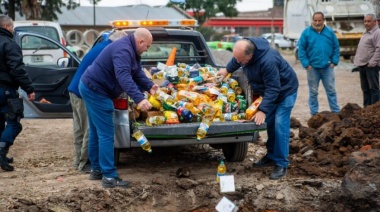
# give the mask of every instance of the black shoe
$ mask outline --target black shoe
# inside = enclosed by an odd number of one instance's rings
[[[274,169],[274,170],[270,176],[269,179],[276,180],[283,178],[286,174],[286,172],[287,168],[279,166],[276,166]]]
[[[120,178],[116,177],[117,178],[109,178],[103,177],[102,180],[102,184],[103,188],[113,188],[117,186],[118,187],[120,187],[125,188],[129,186],[129,182],[128,181],[124,181]]]
[[[1,169],[3,169],[5,171],[14,171],[14,167],[10,165],[9,164],[7,158],[5,157],[0,156],[0,165]]]
[[[258,161],[254,163],[253,162],[253,167],[258,168],[264,167],[275,166],[275,162],[271,159],[270,159],[266,156],[265,156]]]
[[[96,170],[91,170],[89,176],[89,180],[101,180],[103,176],[101,172],[102,171]]]
[[[8,162],[9,163],[13,163],[14,161],[13,157],[6,157],[6,158]]]
[[[86,163],[82,168],[80,171],[83,173],[91,173],[91,164],[90,163]]]

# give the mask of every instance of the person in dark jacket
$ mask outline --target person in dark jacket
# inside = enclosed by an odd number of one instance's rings
[[[89,120],[89,145],[88,154],[91,164],[90,180],[102,180],[102,186],[106,188],[121,187],[128,187],[129,183],[119,178],[114,163],[114,128],[113,117],[114,109],[112,99],[118,98],[124,91],[136,103],[138,108],[143,111],[149,111],[152,106],[139,89],[138,85],[144,90],[154,94],[159,87],[146,77],[140,62],[140,55],[150,47],[153,39],[151,34],[146,28],[137,28],[134,33],[124,37],[112,43],[106,47],[86,70],[82,76],[79,85],[79,90],[82,97],[85,102]]]
[[[22,112],[12,113],[12,110],[9,109],[10,105],[8,101],[19,98],[17,89],[20,87],[26,92],[30,101],[34,101],[35,97],[34,89],[24,67],[22,52],[18,44],[13,39],[13,20],[9,17],[5,15],[0,15],[0,132],[1,136],[0,141],[0,165],[3,170],[8,171],[13,171],[15,168],[8,163],[13,162],[13,158],[7,158],[6,156],[9,150],[10,146],[12,146],[16,137],[22,130],[22,126],[19,119],[23,117]],[[18,107],[23,107],[20,101]]]
[[[71,104],[73,112],[73,126],[75,158],[74,161],[74,167],[83,172],[88,172],[92,169],[88,160],[88,122],[87,113],[84,102],[80,94],[78,86],[81,77],[88,66],[92,64],[92,63],[104,48],[114,41],[122,37],[126,36],[126,33],[117,30],[110,33],[103,34],[103,41],[98,43],[85,55],[80,64],[68,88],[70,99]]]
[[[263,98],[257,112],[252,118],[258,126],[266,122],[268,138],[266,145],[267,149],[267,154],[252,166],[258,167],[274,166],[274,170],[269,179],[279,179],[285,176],[288,164],[290,129],[290,116],[296,100],[298,87],[299,83],[296,74],[292,68],[282,56],[277,51],[270,47],[268,41],[263,38],[245,38],[236,42],[233,51],[233,57],[226,67],[217,73],[224,78],[228,73],[232,73],[241,67],[245,74],[253,91],[260,94]]]

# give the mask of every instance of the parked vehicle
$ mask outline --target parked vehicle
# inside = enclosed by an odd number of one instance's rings
[[[291,49],[295,46],[293,46],[291,41],[285,38],[284,35],[283,35],[279,33],[273,33],[275,34],[269,33],[265,33],[260,36],[268,40],[269,43],[273,42],[272,41],[272,37],[274,34],[274,47],[278,49],[285,49],[289,48]]]
[[[355,55],[357,46],[361,36],[365,30],[363,18],[365,14],[371,13],[375,14],[375,11],[371,1],[365,0],[331,0],[327,1],[305,0],[286,0],[284,8],[284,23],[283,27],[284,31],[284,35],[292,40],[296,40],[300,38],[301,34],[305,28],[311,25],[312,21],[312,15],[318,11],[323,11],[325,18],[325,24],[334,30],[339,42],[341,56],[343,56],[346,60]]]
[[[248,150],[248,143],[257,141],[258,130],[265,130],[266,125],[256,126],[253,122],[239,123],[232,121],[213,123],[210,127],[206,137],[197,142],[196,133],[200,123],[167,124],[150,127],[145,122],[129,117],[131,109],[126,96],[117,100],[120,104],[115,104],[114,120],[115,130],[115,158],[117,163],[121,151],[135,147],[140,147],[139,143],[131,136],[134,127],[137,126],[149,140],[153,148],[159,146],[172,146],[202,144],[207,144],[223,151],[227,161],[244,161]],[[67,88],[80,62],[77,57],[61,44],[54,40],[41,35],[27,32],[18,32],[15,38],[21,47],[25,44],[24,40],[32,38],[46,41],[58,46],[67,53],[67,57],[60,58],[55,65],[29,65],[25,67],[35,86],[36,100],[30,103],[25,92],[20,91],[25,104],[25,117],[34,118],[67,118],[72,117],[70,102]],[[177,47],[177,54],[175,58],[175,64],[180,63],[193,64],[198,63],[203,65],[207,64],[217,68],[222,68],[216,65],[213,56],[207,47],[206,42],[200,33],[190,28],[188,23],[195,20],[173,21],[169,23],[184,23],[187,27],[180,26],[167,28],[152,19],[149,26],[143,26],[151,30],[153,37],[153,43],[148,51],[142,55],[141,60],[143,67],[148,69],[156,66],[158,62],[166,63],[168,48]],[[235,71],[233,77],[238,81],[249,104],[252,104],[252,92],[242,71]],[[118,29],[122,29],[128,34],[133,33],[136,28],[141,26],[136,23],[144,23],[140,21],[112,22]],[[130,23],[129,27],[124,27],[121,23]],[[43,98],[51,103],[41,101]],[[99,37],[97,42],[104,38]]]
[[[35,39],[35,37],[30,37],[23,40],[22,50],[24,55],[23,59],[25,64],[56,64],[57,59],[66,56],[64,52],[57,46],[40,39]],[[24,32],[31,32],[40,34],[48,37],[60,43],[65,46],[66,43],[63,32],[59,24],[55,22],[45,21],[40,21],[35,20],[31,21],[14,21],[14,27],[15,33]],[[42,41],[44,43],[38,43]]]
[[[242,38],[243,37],[236,34],[232,34],[230,35],[224,35],[221,39],[220,41],[211,41],[207,42],[207,46],[212,49],[217,50],[225,50],[230,51],[232,52],[234,45],[236,41]]]

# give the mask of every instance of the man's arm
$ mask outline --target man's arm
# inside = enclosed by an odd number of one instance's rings
[[[305,69],[309,66],[310,66],[310,62],[308,57],[307,56],[307,39],[306,30],[310,30],[308,28],[307,29],[303,31],[297,45],[298,45],[298,57],[302,65]]]
[[[9,72],[12,78],[18,84],[15,86],[19,86],[28,94],[30,94],[34,92],[34,88],[30,79],[24,67],[25,66],[23,62],[22,56],[22,52],[20,48],[15,42],[12,42],[8,44],[10,45],[6,45],[5,50],[6,62],[9,69]]]
[[[333,53],[332,57],[331,62],[334,66],[338,65],[340,56],[340,51],[339,42],[334,32],[332,31],[334,30],[331,30],[333,42]]]
[[[369,67],[373,67],[379,64],[380,62],[380,29],[377,29],[374,33],[374,35],[372,41],[375,48],[375,52],[371,59],[370,60],[368,64]]]

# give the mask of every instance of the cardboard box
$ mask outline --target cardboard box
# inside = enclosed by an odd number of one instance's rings
[[[140,119],[145,120],[146,120],[146,118],[153,116],[163,115],[161,111],[152,111],[142,112],[141,110],[140,115]]]

